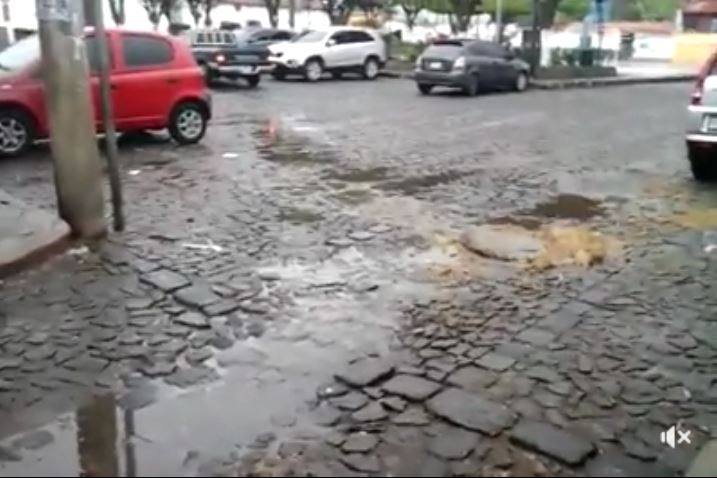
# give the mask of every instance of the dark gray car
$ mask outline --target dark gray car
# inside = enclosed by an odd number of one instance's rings
[[[415,78],[419,91],[423,94],[429,94],[436,85],[462,89],[467,95],[472,96],[483,90],[509,90],[522,91],[527,88],[529,79],[529,65],[505,47],[486,41],[453,39],[455,40],[440,40],[431,44],[418,59],[416,63]]]

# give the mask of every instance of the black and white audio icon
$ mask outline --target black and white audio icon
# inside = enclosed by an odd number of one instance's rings
[[[691,444],[691,431],[681,429],[674,425],[668,429],[660,433],[660,442],[674,448],[678,445],[685,444]]]

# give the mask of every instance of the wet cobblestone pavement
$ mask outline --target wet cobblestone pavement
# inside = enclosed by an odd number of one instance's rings
[[[666,85],[486,96],[474,100],[446,94],[419,99],[408,81],[267,84],[256,91],[221,89],[215,93],[216,116],[204,145],[179,149],[159,138],[135,137],[122,144],[129,230],[85,250],[81,247],[0,283],[0,474],[183,475],[341,475],[445,476],[506,475],[670,476],[682,474],[701,443],[717,434],[717,281],[711,230],[717,228],[717,199],[713,188],[695,184],[688,175],[681,134],[687,85]],[[540,228],[577,226],[620,244],[618,252],[587,268],[568,263],[544,270],[481,257],[461,247],[459,237],[468,227],[485,223]],[[0,188],[25,201],[49,209],[53,208],[52,170],[45,151],[40,149],[27,159],[0,161]],[[692,431],[692,445],[671,449],[659,443],[660,432],[677,423]]]

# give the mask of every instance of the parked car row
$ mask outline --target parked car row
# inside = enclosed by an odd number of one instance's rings
[[[315,83],[327,73],[336,78],[348,73],[356,73],[368,80],[374,80],[387,62],[385,43],[377,32],[363,28],[342,26],[294,34],[288,30],[252,28],[235,32],[221,30],[201,30],[190,32],[184,37],[168,36],[156,33],[109,29],[107,35],[110,57],[110,73],[114,121],[118,132],[167,129],[174,140],[183,144],[199,142],[204,135],[213,110],[207,85],[220,78],[243,79],[252,87],[259,84],[262,72],[268,72],[279,81],[295,74]],[[486,88],[510,88],[521,92],[528,84],[528,66],[500,46],[473,40],[443,40],[432,44],[416,62],[415,78],[420,92],[428,95],[435,86],[458,87],[471,96]],[[0,156],[20,155],[35,141],[48,138],[49,130],[41,68],[39,38],[33,35],[0,52]],[[84,36],[91,76],[91,93],[97,132],[102,132],[98,70],[98,43],[94,31],[88,30]]]

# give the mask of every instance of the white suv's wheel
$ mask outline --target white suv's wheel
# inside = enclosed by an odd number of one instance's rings
[[[373,80],[377,78],[379,73],[380,67],[379,62],[374,58],[369,58],[364,62],[363,69],[363,77],[368,80]]]
[[[316,59],[310,59],[305,63],[304,68],[304,76],[307,81],[314,82],[320,80],[323,74],[323,66],[320,60]]]

